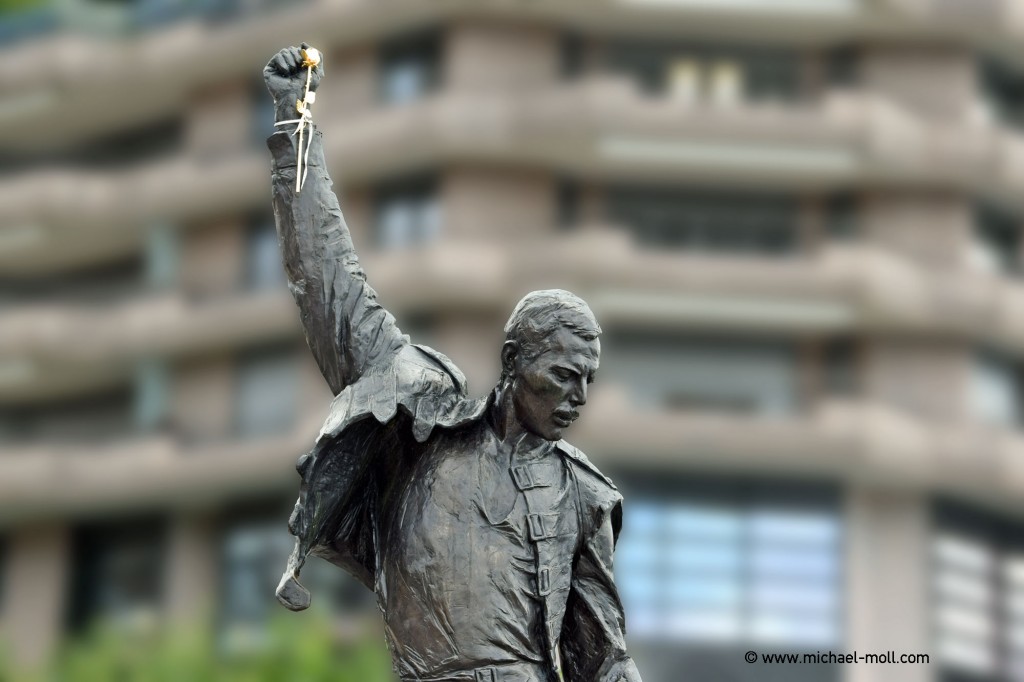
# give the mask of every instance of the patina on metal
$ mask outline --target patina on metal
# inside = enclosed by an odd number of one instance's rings
[[[599,363],[601,329],[586,303],[566,290],[535,291],[523,298],[510,316],[500,354],[502,374],[492,393],[478,400],[468,397],[464,374],[442,353],[409,341],[367,283],[326,170],[321,135],[314,127],[301,153],[306,182],[296,191],[298,140],[285,128],[268,139],[273,165],[273,203],[289,286],[297,303],[309,346],[335,398],[314,448],[299,459],[300,495],[288,524],[297,541],[276,595],[288,609],[303,610],[311,599],[297,578],[308,555],[319,556],[345,569],[377,594],[396,671],[401,680],[492,682],[626,682],[641,680],[625,649],[623,609],[612,576],[612,557],[621,522],[622,498],[612,483],[577,449],[561,439],[563,432],[578,416]],[[297,47],[279,51],[263,71],[281,122],[294,119],[295,104],[308,86],[314,92],[323,75],[322,62],[311,71]]]

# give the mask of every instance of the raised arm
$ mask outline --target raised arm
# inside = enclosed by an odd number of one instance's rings
[[[307,342],[322,373],[335,395],[373,367],[391,361],[407,340],[396,326],[393,316],[378,303],[373,289],[367,284],[325,165],[320,131],[309,130],[308,170],[300,192],[295,192],[298,137],[293,135],[295,124],[287,124],[269,138],[268,143],[272,156],[273,206],[289,287],[300,309],[300,316]],[[296,101],[303,97],[307,75],[299,48],[289,47],[277,53],[264,70],[264,77],[275,104],[277,122],[297,119]],[[315,68],[311,82],[314,92],[324,72],[321,64]]]

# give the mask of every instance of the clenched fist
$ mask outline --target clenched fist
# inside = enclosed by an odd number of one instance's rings
[[[305,42],[299,47],[289,47],[281,50],[270,60],[264,69],[263,74],[268,89],[274,100],[277,121],[296,119],[300,115],[296,109],[296,102],[304,97],[307,74],[307,67],[303,66],[302,49],[310,48]],[[316,91],[323,74],[323,60],[313,69],[310,84],[310,91]]]

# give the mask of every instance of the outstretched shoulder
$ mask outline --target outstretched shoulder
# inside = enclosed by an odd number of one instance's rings
[[[471,412],[473,407],[465,398],[467,389],[465,376],[446,356],[425,346],[405,343],[388,362],[381,363],[340,392],[334,399],[320,434],[320,439],[336,437],[355,421],[371,416],[381,424],[386,424],[401,410],[411,418],[413,435],[417,441],[423,442],[437,423],[446,426],[458,420],[462,412]]]

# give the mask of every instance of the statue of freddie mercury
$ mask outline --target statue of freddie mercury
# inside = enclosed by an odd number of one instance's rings
[[[297,542],[276,597],[292,611],[307,608],[311,597],[298,581],[300,568],[311,553],[346,569],[377,595],[396,672],[403,682],[640,682],[640,676],[625,647],[623,609],[613,581],[612,556],[621,524],[621,495],[583,454],[560,438],[584,404],[599,361],[599,327],[589,307],[580,298],[561,290],[536,291],[521,299],[506,325],[499,383],[486,398],[469,399],[464,376],[447,357],[404,336],[366,281],[327,173],[320,132],[307,127],[308,151],[302,148],[305,184],[296,190],[297,137],[287,127],[268,138],[273,167],[273,205],[289,286],[298,305],[308,344],[335,398],[313,450],[299,459],[300,495],[288,524]],[[281,122],[293,120],[305,86],[314,92],[324,72],[321,64],[311,67],[298,47],[276,53],[263,72]]]

